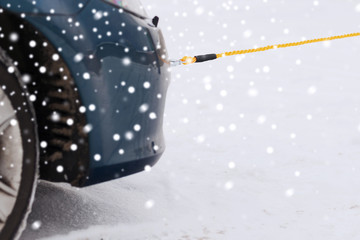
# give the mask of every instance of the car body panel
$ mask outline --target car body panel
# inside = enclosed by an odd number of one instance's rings
[[[89,178],[87,185],[109,180],[143,170],[145,165],[152,165],[158,160],[165,148],[162,126],[166,93],[170,78],[169,65],[165,60],[167,56],[164,41],[160,30],[151,24],[149,19],[139,17],[100,0],[89,0],[79,12],[72,16],[60,15],[51,15],[51,19],[47,21],[47,16],[42,14],[34,14],[28,15],[24,18],[43,34],[55,47],[67,65],[75,81],[83,105],[86,109],[87,126],[90,150],[89,157],[90,161]],[[65,10],[70,14],[74,14],[68,5]],[[6,4],[0,2],[0,7],[6,8]],[[97,169],[101,169],[102,174],[96,173]],[[131,162],[138,162],[132,166]]]
[[[62,14],[67,15],[74,14],[80,11],[86,4],[88,0],[48,0],[12,0],[7,2],[1,3],[0,4],[3,8],[15,13],[36,14],[34,15],[43,14]]]

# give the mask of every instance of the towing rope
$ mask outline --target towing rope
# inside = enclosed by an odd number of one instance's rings
[[[194,63],[203,62],[227,56],[230,56],[257,52],[280,48],[284,48],[303,45],[313,43],[325,41],[329,41],[333,40],[353,37],[360,36],[360,32],[348,34],[343,35],[333,36],[325,38],[321,38],[301,41],[297,42],[281,44],[271,45],[265,47],[255,48],[243,50],[239,50],[228,52],[217,54],[212,54],[200,55],[192,57],[188,56],[184,56],[181,60],[170,61],[173,66],[180,65],[186,65]]]

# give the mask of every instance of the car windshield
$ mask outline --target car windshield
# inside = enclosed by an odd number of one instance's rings
[[[129,10],[135,13],[145,16],[147,16],[147,15],[144,9],[142,4],[141,4],[140,0],[106,0],[106,1],[121,7],[125,9]]]

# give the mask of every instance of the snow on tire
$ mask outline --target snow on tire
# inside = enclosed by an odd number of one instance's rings
[[[21,76],[12,60],[11,60],[0,47],[0,239],[4,240],[17,239],[25,227],[27,217],[30,211],[34,196],[38,172],[38,144],[35,115],[31,104],[28,99],[29,94],[27,92],[26,87],[21,81]]]

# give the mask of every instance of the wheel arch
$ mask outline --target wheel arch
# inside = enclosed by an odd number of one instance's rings
[[[46,142],[42,145],[40,157],[40,178],[57,182],[68,182],[75,186],[82,186],[86,180],[88,174],[89,162],[88,137],[83,128],[87,123],[85,114],[80,113],[81,100],[77,91],[77,87],[67,66],[61,56],[49,40],[25,18],[4,9],[0,16],[0,47],[5,50],[7,55],[12,59],[24,78],[31,78],[30,84],[27,84],[30,94],[35,96],[36,100],[33,103],[38,123],[39,141]],[[56,122],[49,118],[48,112],[57,110],[60,114],[60,119]],[[74,120],[74,125],[69,126],[69,119]],[[30,46],[30,42],[37,43],[35,47]],[[55,62],[53,59],[54,53],[58,58]],[[47,106],[43,106],[45,101],[48,101]],[[74,143],[77,149],[74,152]],[[76,143],[72,141],[75,139]]]

